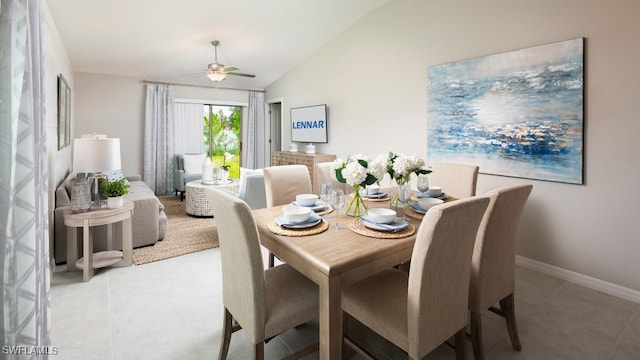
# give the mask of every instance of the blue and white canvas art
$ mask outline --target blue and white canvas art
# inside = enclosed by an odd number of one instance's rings
[[[579,184],[583,184],[583,152],[584,38],[571,40],[504,53],[435,66],[428,68],[428,110],[427,163],[444,162],[457,162],[478,164],[482,173]]]

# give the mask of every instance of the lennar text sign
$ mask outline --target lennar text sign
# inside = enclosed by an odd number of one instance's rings
[[[295,108],[291,108],[291,140],[294,142],[319,143],[327,143],[327,122],[326,105],[319,105]]]

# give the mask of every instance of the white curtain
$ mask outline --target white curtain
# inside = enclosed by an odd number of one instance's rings
[[[46,122],[43,78],[44,58],[43,54],[41,0],[2,0],[0,10],[0,55],[0,116],[2,127],[0,134],[0,227],[3,236],[0,245],[1,284],[0,289],[2,339],[0,345],[3,359],[26,359],[25,355],[11,350],[21,347],[42,349],[42,353],[51,353],[50,322],[50,282],[48,224]],[[27,358],[49,359],[48,355],[31,355]]]
[[[173,183],[174,131],[174,95],[173,86],[165,84],[156,84],[148,83],[146,91],[145,122],[144,155],[144,181],[155,193],[159,195],[172,193],[174,188]]]
[[[204,138],[203,134],[204,128],[204,104],[188,103],[176,102],[174,106],[174,111],[175,119],[174,123],[175,145],[174,154],[195,153],[200,153],[204,152]]]
[[[264,153],[266,139],[265,130],[265,99],[264,92],[253,91],[249,91],[248,119],[246,132],[247,134],[247,151],[245,161],[245,166],[252,169],[261,168],[265,166],[263,151]]]

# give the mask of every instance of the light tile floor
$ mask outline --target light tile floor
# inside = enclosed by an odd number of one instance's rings
[[[213,249],[135,267],[101,269],[89,282],[82,282],[82,273],[58,271],[53,273],[51,288],[52,314],[52,341],[59,351],[58,359],[70,360],[187,359],[217,359],[222,325],[220,258],[218,249]],[[546,359],[615,360],[640,359],[640,305],[530,270],[519,267],[517,271],[516,309],[519,332],[523,348],[521,352],[512,350],[503,320],[490,312],[483,314],[484,341],[487,359]],[[318,341],[317,323],[311,323],[275,338],[265,345],[265,359],[279,359]],[[406,359],[406,354],[360,325],[351,324],[352,332],[378,359]],[[247,336],[238,331],[232,338],[228,359],[250,359],[252,348]],[[425,359],[455,359],[453,351],[443,345]],[[467,342],[468,358],[473,358],[469,341]],[[318,352],[306,358],[318,359]]]

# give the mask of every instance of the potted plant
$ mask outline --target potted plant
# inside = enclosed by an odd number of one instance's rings
[[[110,209],[115,209],[121,207],[123,204],[123,196],[127,194],[129,190],[130,185],[126,181],[126,179],[122,178],[120,179],[111,181],[107,180],[103,183],[102,188],[102,193],[107,199],[107,207]]]

